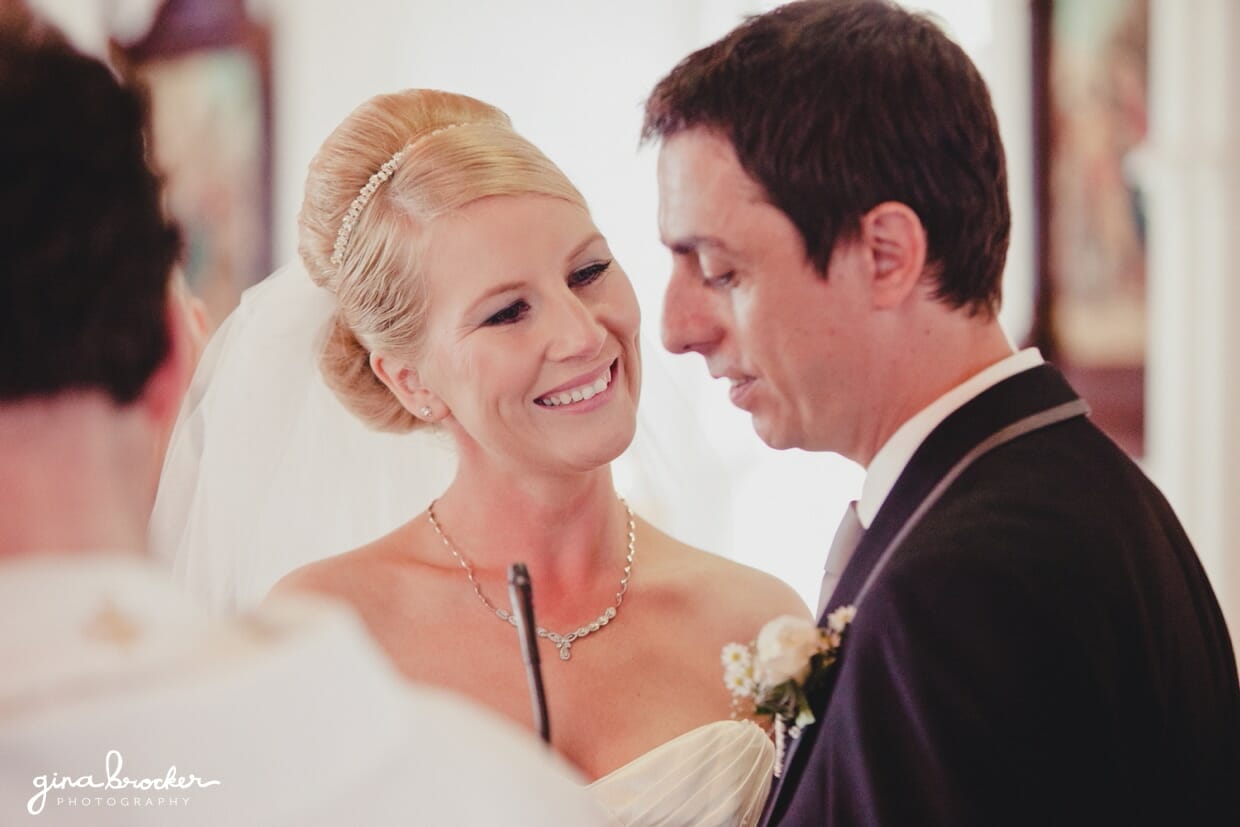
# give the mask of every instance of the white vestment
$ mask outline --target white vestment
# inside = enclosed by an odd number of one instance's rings
[[[490,712],[428,688],[411,686],[399,676],[348,609],[311,598],[275,601],[250,614],[214,621],[149,563],[135,554],[30,555],[0,562],[0,601],[6,620],[0,634],[0,816],[2,824],[177,825],[585,825],[606,823],[569,769],[546,749]]]

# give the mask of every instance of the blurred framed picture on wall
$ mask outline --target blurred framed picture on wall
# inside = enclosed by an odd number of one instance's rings
[[[1033,0],[1034,94],[1039,291],[1033,339],[1048,358],[1057,363],[1092,406],[1094,420],[1130,453],[1140,457],[1144,448],[1144,368],[1146,356],[1146,149],[1148,81],[1148,0]]]
[[[113,58],[123,71],[139,77],[151,91],[153,155],[165,177],[168,206],[185,232],[184,272],[191,289],[204,301],[213,328],[236,306],[241,292],[265,276],[271,269],[271,95],[268,31],[247,17],[243,0],[164,0],[146,36],[126,47],[113,47]]]

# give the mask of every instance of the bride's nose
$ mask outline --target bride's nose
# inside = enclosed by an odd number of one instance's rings
[[[587,361],[598,355],[605,343],[607,332],[593,308],[583,302],[576,293],[569,292],[555,301],[547,319],[551,338],[548,349],[548,355],[552,360],[563,361],[578,359]]]

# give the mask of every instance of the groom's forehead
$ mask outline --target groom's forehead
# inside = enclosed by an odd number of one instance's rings
[[[743,221],[746,208],[769,203],[764,190],[742,167],[729,140],[715,133],[700,129],[679,132],[665,140],[660,149],[658,169],[659,197],[659,227],[664,244],[675,251],[704,248],[708,245],[722,243],[715,233],[735,221]]]
[[[745,170],[730,139],[715,131],[699,127],[678,132],[665,139],[660,146],[658,161],[658,178],[661,190],[691,187],[727,190],[732,197],[747,201],[763,197],[765,191]]]

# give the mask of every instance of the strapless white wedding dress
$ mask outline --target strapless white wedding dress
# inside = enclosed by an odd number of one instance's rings
[[[617,824],[634,827],[748,827],[758,822],[771,782],[775,748],[766,734],[753,722],[725,720],[701,726],[665,743],[589,785],[588,790]]]

